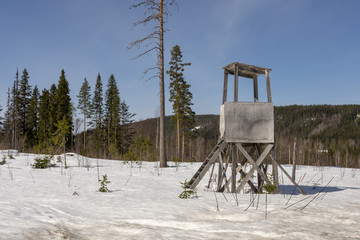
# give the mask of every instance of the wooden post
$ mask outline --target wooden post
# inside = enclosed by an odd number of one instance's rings
[[[207,189],[208,187],[209,189],[212,181],[212,178],[215,167],[215,163],[216,164],[215,162],[212,167],[211,173],[210,176],[208,183]]]
[[[223,103],[222,101],[223,105],[227,100],[227,94],[228,78],[228,71],[226,70],[224,70],[224,80],[223,95]]]
[[[236,64],[234,67],[234,102],[238,102],[238,67]]]
[[[231,192],[234,193],[235,193],[236,189],[236,173],[237,163],[236,148],[235,144],[231,144],[232,148],[232,179]]]
[[[257,76],[254,76],[253,79],[254,97],[254,102],[258,102],[258,81]]]
[[[289,159],[288,163],[290,166],[291,162],[291,148],[289,143],[289,156],[288,161]]]
[[[265,72],[266,79],[267,93],[268,102],[271,103],[272,101],[271,93],[270,82],[269,70],[266,69]]]
[[[273,160],[273,156],[271,155],[269,155],[276,164],[281,170],[288,178],[296,187],[303,195],[307,195],[306,194],[300,187],[290,176],[282,166],[274,159]]]
[[[219,156],[218,169],[218,180],[217,191],[219,191],[221,187],[223,176],[223,152],[221,152]]]
[[[296,140],[295,138],[293,153],[293,163],[292,174],[292,178],[295,182],[296,167]]]
[[[272,170],[273,180],[273,184],[277,187],[279,187],[278,172],[278,167],[275,163],[273,159],[277,160],[276,159],[276,153],[275,146],[272,151],[273,156],[272,163]]]

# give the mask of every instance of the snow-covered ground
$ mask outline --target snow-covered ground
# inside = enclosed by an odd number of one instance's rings
[[[294,188],[285,176],[280,173],[280,184],[284,180],[284,186],[280,186],[281,194],[258,195],[253,204],[248,208],[252,194],[246,193],[235,195],[228,193],[215,193],[205,189],[208,178],[204,179],[197,190],[198,198],[188,199],[177,198],[182,191],[180,182],[191,178],[201,164],[181,163],[179,167],[171,167],[159,170],[155,162],[144,162],[140,164],[106,160],[98,160],[99,168],[96,159],[86,159],[76,155],[66,157],[70,168],[66,169],[59,167],[44,169],[31,169],[36,155],[20,154],[13,159],[6,158],[8,163],[0,166],[0,239],[159,239],[342,239],[360,239],[360,170],[329,167],[298,166],[297,179],[303,178],[301,185],[308,195],[300,195],[297,190],[291,195]],[[101,176],[107,174],[111,182],[108,186],[110,193],[99,192],[98,169]],[[285,169],[290,173],[290,166],[284,165]],[[322,188],[332,179],[326,189]]]

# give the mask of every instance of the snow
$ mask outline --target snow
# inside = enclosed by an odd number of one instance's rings
[[[31,165],[37,155],[19,153],[12,159],[7,158],[7,164],[0,166],[0,239],[160,239],[313,239],[360,239],[360,170],[331,167],[298,166],[296,174],[298,179],[303,179],[300,185],[307,193],[306,197],[297,191],[291,196],[294,188],[285,176],[280,173],[280,183],[284,182],[284,186],[280,186],[280,194],[262,194],[257,196],[253,204],[247,209],[252,195],[245,193],[234,195],[230,193],[215,193],[205,188],[208,178],[204,178],[197,190],[197,198],[189,199],[177,198],[182,191],[180,182],[191,178],[201,164],[197,163],[181,163],[176,167],[174,163],[170,163],[172,167],[161,169],[157,168],[157,163],[147,162],[132,163],[120,161],[88,159],[75,154],[67,154],[68,169],[57,167],[45,169],[32,169]],[[100,176],[106,174],[111,182],[108,187],[112,192],[104,193],[98,192],[99,187],[97,161],[99,165]],[[290,172],[291,166],[284,165],[285,169]],[[322,188],[332,179],[326,189]],[[0,161],[4,153],[0,153]],[[264,203],[267,195],[267,205]]]

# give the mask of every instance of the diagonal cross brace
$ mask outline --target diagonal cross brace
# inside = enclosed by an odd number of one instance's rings
[[[255,162],[251,157],[241,145],[240,143],[236,143],[236,145],[238,148],[249,162],[255,167],[255,169],[265,181],[267,184],[271,184],[271,183],[268,179],[268,178],[264,172],[260,169],[258,165],[255,164]],[[267,151],[266,156],[265,154],[265,158],[268,153],[269,153],[273,146],[274,145],[268,145],[264,152]],[[270,146],[269,148],[268,150],[268,146]],[[261,163],[259,165],[261,165],[262,161]]]
[[[225,185],[221,187],[219,191],[221,192],[225,190],[225,187],[229,192],[229,187],[227,187],[231,184],[232,180],[232,177],[230,177],[226,180],[225,178],[226,182]],[[242,168],[242,167],[246,162],[248,160],[244,159],[238,167],[237,166],[236,172],[239,172]],[[251,153],[252,155],[255,150],[254,146],[250,151],[250,155]],[[251,182],[249,179],[248,183]]]
[[[254,161],[240,144],[239,144],[241,148],[239,148],[239,149],[249,161],[253,166],[242,181],[241,180],[240,184],[236,190],[236,192],[240,192],[251,177],[255,170],[255,169],[259,172],[260,176],[262,172],[263,173],[260,169],[259,166],[263,161],[273,147],[275,145],[271,144],[267,145],[267,146],[260,156],[259,157],[255,163]],[[264,173],[262,176],[267,183],[270,184],[271,184],[267,177],[266,177]],[[245,155],[244,153],[245,151]]]
[[[273,157],[273,156],[270,155],[270,157],[273,161],[284,173],[295,186],[303,195],[307,195],[306,194],[303,190],[290,176],[286,171]]]

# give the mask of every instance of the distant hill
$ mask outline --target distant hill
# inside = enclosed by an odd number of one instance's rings
[[[292,105],[288,106],[276,106],[274,110],[277,157],[281,162],[287,162],[289,158],[289,147],[291,152],[296,138],[297,146],[296,150],[300,164],[319,165],[329,165],[353,167],[360,167],[360,105]],[[197,126],[194,130],[194,138],[190,140],[187,155],[187,160],[203,161],[206,156],[215,144],[219,136],[219,115],[196,115],[196,120]],[[133,123],[132,126],[138,135],[149,137],[155,146],[157,126],[157,119],[153,118]],[[165,124],[167,140],[167,155],[171,159],[175,151],[175,125],[170,121],[171,117],[167,116],[165,120]]]

